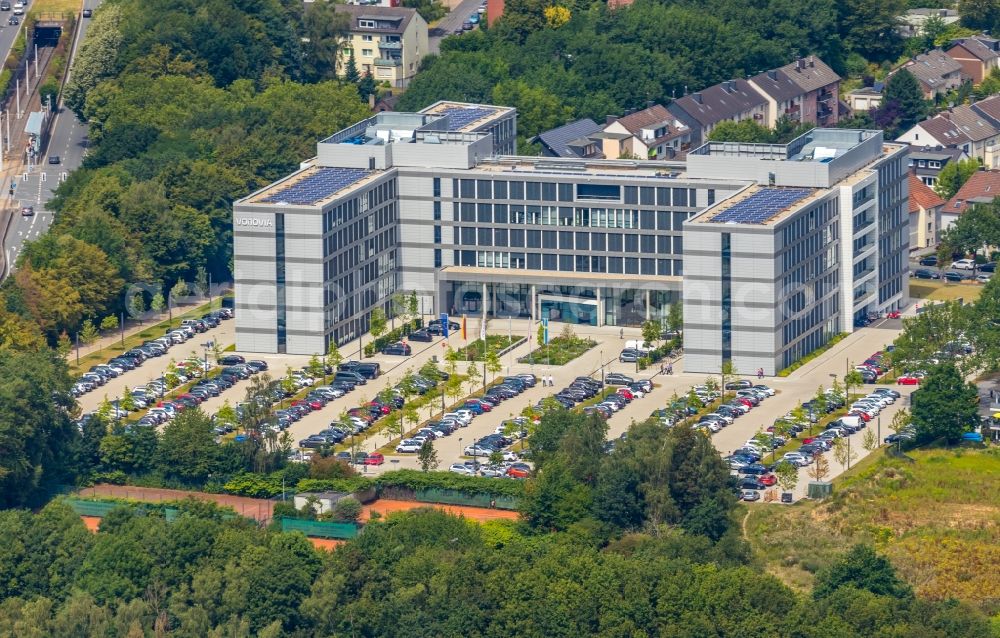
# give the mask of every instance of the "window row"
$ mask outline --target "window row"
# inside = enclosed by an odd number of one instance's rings
[[[453,179],[453,197],[467,199],[527,200],[531,201],[568,202],[588,200],[613,201],[648,206],[674,206],[697,207],[696,189],[686,188],[643,186],[623,186],[615,184],[571,183],[477,179]],[[438,182],[435,186],[435,193],[441,192]],[[714,199],[713,191],[710,199]]]
[[[491,251],[473,251],[463,250],[454,252],[455,263],[459,265],[486,268],[501,268],[510,269],[613,274],[682,276],[682,262],[678,259],[663,259],[628,257],[614,257],[579,255],[558,255],[546,253]]]
[[[454,221],[499,224],[515,224],[602,228],[613,228],[672,231],[681,231],[684,221],[695,214],[686,212],[607,208],[562,207],[542,205],[498,204],[462,202],[453,202],[452,217]],[[434,202],[434,220],[440,220],[440,202]]]
[[[453,227],[453,243],[460,246],[485,246],[538,248],[552,250],[558,249],[656,254],[681,254],[683,250],[683,239],[681,235],[666,236],[614,233],[595,233],[564,231],[549,231],[463,227]],[[440,227],[435,227],[435,243],[440,242]]]

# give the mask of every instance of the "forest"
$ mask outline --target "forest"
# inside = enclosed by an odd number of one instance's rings
[[[728,487],[728,471],[708,439],[685,428],[667,429],[651,424],[634,427],[625,443],[609,455],[602,452],[605,427],[599,419],[557,411],[546,416],[532,437],[541,478],[527,482],[521,519],[476,523],[427,508],[369,521],[358,538],[329,552],[315,549],[303,536],[258,525],[202,502],[178,502],[179,516],[169,522],[158,508],[124,504],[102,519],[98,534],[87,531],[74,511],[57,499],[35,514],[22,510],[0,511],[0,535],[12,541],[0,546],[0,634],[8,636],[455,636],[743,637],[750,635],[838,638],[869,637],[987,638],[992,635],[988,619],[977,609],[958,602],[922,599],[902,580],[886,558],[859,544],[818,569],[809,596],[794,591],[763,570],[741,534],[736,502]]]

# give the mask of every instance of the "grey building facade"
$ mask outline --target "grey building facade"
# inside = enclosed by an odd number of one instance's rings
[[[516,113],[507,107],[438,103],[419,113],[381,113],[320,141],[315,156],[295,173],[234,204],[237,350],[321,354],[330,342],[344,343],[367,331],[371,309],[387,306],[394,291],[416,292],[422,314],[447,313],[540,319],[595,325],[633,326],[665,318],[670,305],[684,297],[690,370],[713,371],[723,345],[721,314],[723,235],[699,219],[772,179],[737,156],[692,153],[686,163],[674,162],[517,157],[510,154],[516,141]],[[799,228],[796,215],[779,225],[727,227],[728,286],[740,286],[749,272],[754,283],[772,277],[752,303],[770,305],[770,318],[741,330],[739,322],[727,328],[727,350],[735,361],[767,324],[772,334],[759,351],[779,358],[818,347],[830,336],[845,329],[845,315],[856,311],[844,301],[841,192],[826,182],[859,184],[880,179],[869,167],[876,159],[855,163],[838,158],[819,167],[787,161],[776,182],[824,182],[806,185],[829,191],[810,205],[817,216],[806,231]],[[821,293],[822,310],[805,319],[800,306],[812,302],[790,291],[788,277],[819,251],[837,254],[827,262],[809,265],[798,278]],[[894,229],[878,234],[888,248],[896,249]],[[904,166],[902,220],[904,247],[907,228]],[[797,308],[793,318],[779,321],[778,307]],[[891,296],[894,269],[884,279],[886,295]],[[881,140],[864,139],[863,148],[881,147]],[[895,218],[890,206],[885,215],[888,226]],[[708,319],[692,314],[703,307]],[[715,335],[701,324],[714,324]]]

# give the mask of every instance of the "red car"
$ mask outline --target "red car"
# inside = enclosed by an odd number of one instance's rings
[[[748,409],[752,409],[754,406],[752,402],[748,399],[744,397],[736,397],[736,400],[745,405]]]
[[[860,417],[863,421],[867,423],[872,419],[872,415],[862,410],[852,410],[847,414],[850,416],[856,416]]]
[[[377,409],[381,415],[385,415],[389,414],[391,410],[390,406],[380,403],[370,402],[364,405],[372,409]]]
[[[507,469],[506,473],[508,477],[515,478],[528,478],[530,475],[530,467],[522,463],[516,463]]]
[[[766,474],[758,477],[758,480],[766,486],[774,486],[777,482],[776,476],[773,474]]]
[[[323,406],[319,405],[319,407],[314,407],[312,403],[302,400],[296,400],[292,401],[290,405],[295,406],[300,406],[305,408],[310,411],[321,408]],[[318,400],[316,403],[319,404]]]
[[[897,310],[896,311],[892,311],[888,313],[887,314],[887,318],[892,319],[897,319],[901,317],[901,312]]]
[[[198,404],[202,403],[202,399],[194,395],[189,394],[185,393],[177,396],[178,400],[186,399],[194,402]]]
[[[900,385],[918,385],[923,377],[923,373],[907,373],[900,376],[896,382]]]
[[[385,461],[383,454],[377,452],[373,452],[366,456],[363,462],[364,465],[368,465],[375,466],[382,465]]]
[[[468,404],[478,404],[484,412],[490,412],[493,408],[492,404],[486,401],[482,401],[477,399],[471,399],[466,402]]]
[[[625,388],[620,388],[617,390],[617,394],[618,394],[626,399],[626,401],[630,401],[634,400],[635,396],[629,389]]]

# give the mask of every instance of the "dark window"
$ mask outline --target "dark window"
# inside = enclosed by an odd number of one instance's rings
[[[476,229],[471,227],[462,227],[461,230],[462,245],[470,246],[476,244]]]
[[[598,251],[602,251],[606,250],[606,233],[591,233],[592,250]]]
[[[542,231],[542,248],[547,249],[557,249],[557,236],[556,231]]]
[[[589,233],[583,232],[576,232],[576,250],[589,250]]]
[[[466,222],[473,222],[476,220],[475,213],[475,203],[461,203],[461,221]]]
[[[573,184],[567,183],[559,183],[558,186],[558,197],[559,201],[564,202],[569,202],[573,201]]]
[[[559,231],[559,249],[573,249],[573,233],[569,231]]]
[[[557,257],[555,254],[547,253],[542,253],[542,270],[557,271]]]
[[[560,226],[573,226],[573,208],[569,207],[559,207],[558,213]]]
[[[588,184],[577,184],[577,200],[595,200],[620,201],[620,186],[616,185]]]
[[[441,197],[441,179],[436,176],[433,180],[433,197]]]
[[[665,259],[657,259],[657,274],[663,276],[671,276],[671,260]]]
[[[625,258],[625,274],[639,274],[639,269],[638,258]]]
[[[607,273],[607,258],[603,256],[592,256],[591,259],[591,271],[598,273]]]
[[[461,266],[476,266],[476,251],[463,250],[461,253]]]
[[[640,241],[641,247],[641,251],[646,254],[651,254],[656,251],[655,246],[655,237],[651,235],[642,235]]]
[[[488,228],[478,228],[478,246],[492,246],[492,229]]]
[[[509,182],[510,189],[509,195],[509,199],[516,200],[524,200],[524,182],[516,181]]]
[[[547,182],[542,184],[542,199],[545,201],[557,201],[557,192],[556,183]]]
[[[639,243],[637,235],[628,234],[624,236],[625,240],[624,247],[625,252],[630,253],[634,253],[638,252]]]
[[[622,234],[618,233],[608,233],[608,252],[621,252],[623,249],[623,239]]]
[[[541,199],[541,184],[538,182],[527,182],[526,195],[526,199],[530,200],[537,201]]]
[[[534,270],[541,270],[541,254],[537,253],[527,253],[527,268]]]
[[[438,244],[442,243],[442,235],[441,226],[434,226],[434,244]]]
[[[494,182],[494,199],[507,199],[507,182],[499,180]]]
[[[678,188],[673,188],[673,206],[688,206],[688,189]]]
[[[433,220],[441,220],[441,202],[436,200],[433,204]]]
[[[716,193],[715,195],[715,189],[708,189],[707,194],[707,205],[712,206],[715,202]]]
[[[621,274],[623,271],[623,257],[608,257],[608,265],[607,272],[614,274]]]
[[[460,182],[460,189],[461,187],[460,196],[463,198],[475,198],[475,180],[467,179],[461,179]]]
[[[504,247],[508,246],[508,231],[505,229],[494,229],[494,245],[497,246]]]
[[[682,226],[683,222],[687,220],[687,214],[680,212],[673,212],[673,230],[678,231],[682,230]]]
[[[654,211],[641,210],[640,213],[640,228],[643,230],[655,230],[655,215]]]
[[[657,221],[657,229],[663,231],[670,230],[670,211],[656,211]]]
[[[683,255],[682,240],[682,236],[675,236],[673,240],[674,248],[673,252],[677,255]]]
[[[638,187],[632,186],[625,186],[625,204],[638,204]]]
[[[275,262],[276,268],[275,272],[276,290],[276,324],[277,348],[279,353],[285,353],[287,334],[286,295],[285,234],[285,217],[283,213],[277,213],[275,217]]]
[[[494,220],[495,223],[507,223],[508,219],[507,217],[508,205],[504,204],[494,204],[493,210]]]
[[[456,222],[460,220],[460,216],[459,209],[460,206],[458,202],[453,202],[453,221],[457,221]]]
[[[460,231],[460,227],[455,226],[453,229],[453,243],[457,244],[461,244]]]
[[[438,268],[442,267],[442,249],[434,249],[434,267]]]
[[[656,236],[657,247],[656,252],[661,253],[671,253],[671,236]]]
[[[481,223],[492,223],[492,214],[491,205],[489,204],[480,203],[478,206],[478,221]]]
[[[559,267],[560,271],[567,271],[571,272],[574,268],[574,259],[572,255],[559,255]]]
[[[492,191],[492,184],[490,180],[477,180],[477,195],[479,199],[492,199],[493,196]]]
[[[524,235],[525,231],[521,229],[512,229],[510,232],[510,246],[515,247],[524,247],[525,243],[525,239]]]
[[[655,275],[656,268],[656,264],[654,259],[648,258],[643,258],[640,260],[641,270],[641,274],[646,275]]]
[[[575,258],[575,270],[579,272],[588,272],[590,264],[590,258],[585,255],[577,255]]]
[[[527,233],[527,248],[541,248],[541,231],[537,230],[528,230]]]
[[[670,195],[670,189],[663,187],[659,187],[656,189],[657,195],[657,205],[661,207],[667,206],[671,206]]]
[[[640,204],[646,206],[655,206],[655,192],[653,187],[640,187]]]

